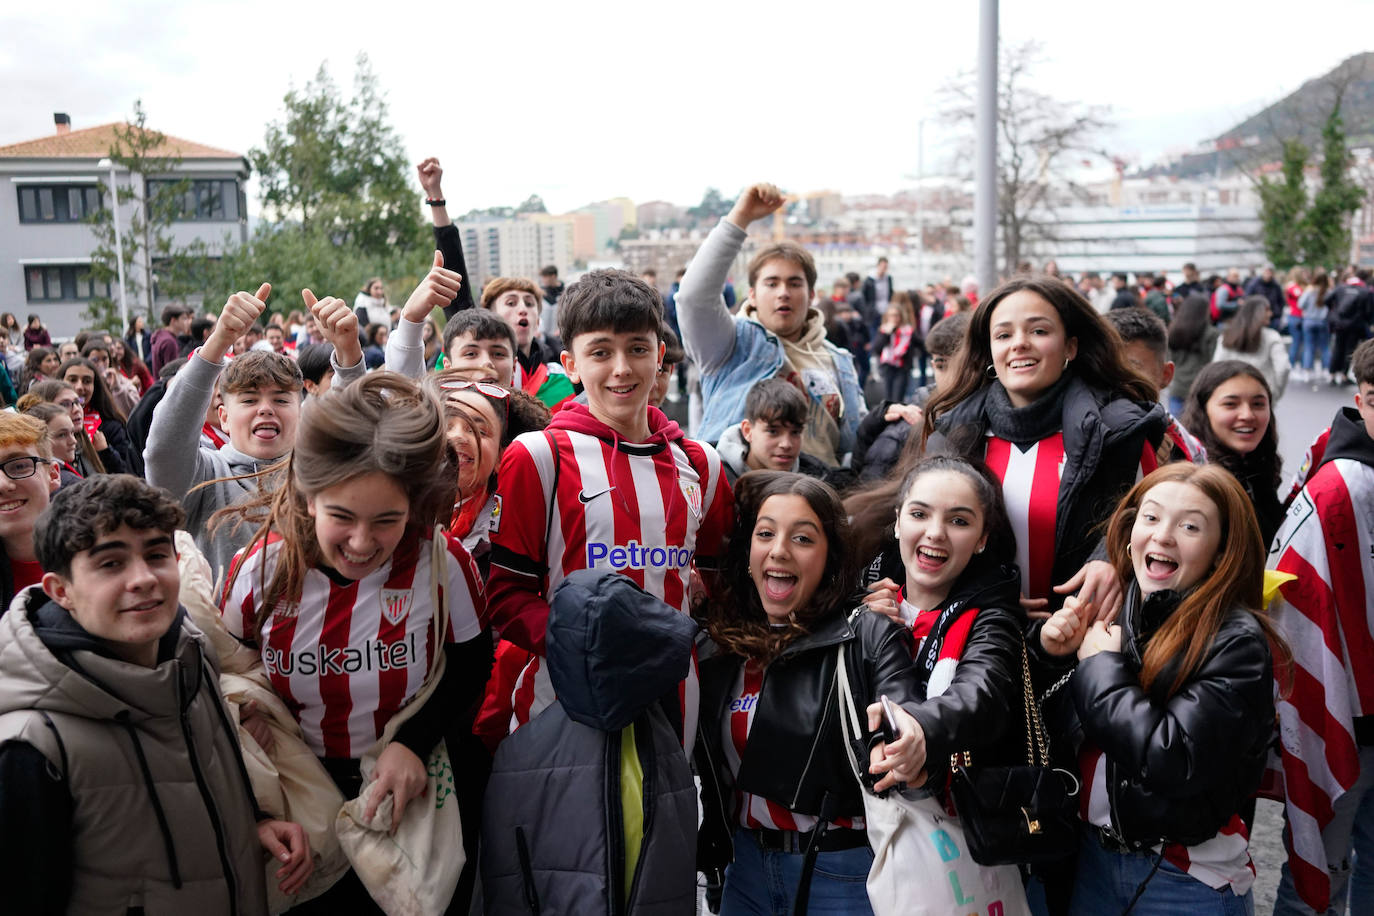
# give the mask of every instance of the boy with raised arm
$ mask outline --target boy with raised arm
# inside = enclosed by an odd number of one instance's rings
[[[405,304],[397,328],[388,341],[386,354],[387,368],[417,379],[423,375],[423,322],[433,308],[441,307],[449,317],[474,307],[470,282],[464,282],[465,263],[459,233],[449,219],[440,183],[443,173],[437,158],[430,157],[417,166],[420,182],[427,195],[426,204],[431,207],[436,245],[434,266]],[[483,287],[480,305],[509,324],[516,339],[515,363],[512,383],[554,410],[573,397],[574,388],[558,360],[558,353],[548,346],[539,333],[542,292],[530,279],[497,276]]]
[[[828,342],[822,312],[810,307],[816,279],[815,263],[808,251],[793,242],[770,243],[755,256],[748,267],[749,296],[737,315],[731,315],[721,293],[732,264],[746,240],[748,225],[777,211],[786,200],[772,184],[755,184],[741,195],[732,210],[711,232],[684,275],[676,297],[678,319],[687,356],[699,366],[704,410],[698,433],[705,441],[717,442],[727,429],[744,419],[746,396],[756,381],[778,376],[792,383],[808,398],[809,410],[801,449],[832,466],[843,464],[854,447],[858,425],[866,410],[852,355]]]
[[[302,375],[295,359],[272,352],[252,351],[227,361],[229,347],[263,312],[271,287],[264,282],[255,295],[240,291],[228,299],[216,327],[204,345],[192,353],[154,414],[144,455],[148,482],[168,489],[187,510],[187,528],[219,577],[227,570],[235,552],[245,545],[252,531],[246,526],[224,525],[211,532],[208,523],[215,512],[243,499],[257,479],[238,479],[259,473],[286,456],[294,446],[303,393]],[[355,314],[345,301],[331,297],[318,301],[308,289],[301,293],[327,340],[335,345],[331,361],[335,386],[343,386],[365,374]],[[228,432],[229,442],[217,450],[199,447],[199,435],[219,379],[223,402],[219,409],[220,427]]]

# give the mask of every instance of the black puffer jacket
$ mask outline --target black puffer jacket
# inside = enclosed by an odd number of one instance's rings
[[[1122,616],[1122,652],[1101,652],[1080,663],[1069,683],[1075,746],[1085,739],[1102,749],[1107,759],[1106,781],[1115,831],[1129,841],[1152,845],[1162,839],[1193,846],[1214,837],[1258,787],[1274,725],[1274,685],[1269,643],[1254,616],[1237,608],[1223,622],[1199,670],[1171,697],[1166,696],[1182,657],[1164,668],[1148,694],[1138,681],[1141,659],[1149,640],[1176,607],[1181,597],[1175,592],[1157,592],[1142,600],[1137,584],[1131,582]]]
[[[978,765],[1025,763],[1021,662],[1022,634],[1026,619],[1019,606],[1019,571],[1016,566],[972,562],[955,585],[944,608],[958,605],[979,610],[950,684],[940,696],[929,698],[910,711],[924,731],[927,751],[927,771],[938,784],[937,775],[947,771],[951,753],[971,750]],[[923,651],[918,650],[916,670],[921,696],[925,696],[930,671],[926,670]]]
[[[1091,386],[1075,375],[1069,378],[1062,409],[1065,460],[1061,468],[1052,583],[1064,583],[1081,569],[1099,548],[1102,526],[1135,481],[1145,446],[1156,452],[1163,438],[1167,422],[1164,410],[1159,404],[1141,404]],[[984,410],[989,390],[987,386],[971,395],[940,418],[926,448],[926,454],[954,454],[981,460],[985,455],[988,423]],[[1062,606],[1063,597],[1051,592],[1049,611]]]
[[[851,618],[838,606],[807,635],[795,641],[767,667],[747,747],[737,776],[728,768],[722,746],[731,695],[745,658],[721,651],[707,640],[701,648],[700,669],[701,700],[696,762],[702,785],[704,816],[698,842],[698,870],[709,872],[721,869],[733,859],[732,826],[726,812],[735,788],[770,799],[794,812],[828,819],[863,815],[863,801],[843,743],[835,684],[837,648],[842,644],[860,713],[882,693],[914,714],[920,694],[912,661],[913,645],[909,631],[881,615],[864,611]]]

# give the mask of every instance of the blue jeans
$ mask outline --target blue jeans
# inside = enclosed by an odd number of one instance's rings
[[[1347,888],[1350,916],[1369,916],[1374,913],[1374,790],[1374,747],[1360,748],[1360,776],[1350,790],[1339,798],[1333,806],[1333,818],[1322,835],[1331,877],[1331,905],[1325,912],[1327,916],[1335,916],[1346,912]],[[1296,892],[1291,872],[1286,861],[1282,868],[1280,882],[1276,892],[1275,916],[1311,916],[1314,911],[1303,903]]]
[[[1311,370],[1315,365],[1319,370],[1326,366],[1329,329],[1325,319],[1303,319],[1300,337],[1302,343],[1301,365],[1304,370]],[[1290,360],[1294,365],[1298,365],[1298,360]],[[1295,342],[1300,338],[1295,336]]]
[[[736,830],[734,838],[734,861],[726,869],[720,916],[788,916],[792,913],[803,860],[802,853],[766,852],[761,850],[751,832],[742,828]],[[818,914],[872,914],[865,882],[873,861],[873,852],[866,846],[853,849],[818,853],[811,883],[808,912]]]
[[[1294,315],[1290,313],[1287,317],[1287,322],[1290,339],[1289,359],[1292,366],[1297,368],[1300,364],[1301,350],[1303,337],[1302,330],[1302,319],[1300,315]]]
[[[1156,860],[1154,855],[1132,855],[1107,851],[1087,829],[1082,840],[1069,916],[1097,916],[1120,913],[1132,899],[1153,868]],[[1219,891],[1192,877],[1165,861],[1150,879],[1131,912],[1135,916],[1254,916],[1252,893],[1239,897],[1229,888]]]

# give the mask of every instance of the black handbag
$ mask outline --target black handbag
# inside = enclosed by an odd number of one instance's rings
[[[1034,864],[1056,861],[1070,856],[1077,850],[1079,780],[1070,772],[1050,766],[1049,742],[1031,684],[1028,660],[1024,644],[1022,650],[1027,765],[976,767],[969,751],[952,754],[950,791],[973,859],[981,865]]]

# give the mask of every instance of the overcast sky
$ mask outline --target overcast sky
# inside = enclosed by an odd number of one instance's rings
[[[7,3],[0,15],[0,145],[51,133],[53,111],[66,111],[77,129],[124,118],[141,97],[154,128],[240,153],[261,142],[264,124],[281,116],[281,97],[292,82],[303,84],[325,60],[341,86],[349,86],[356,52],[366,50],[390,104],[391,119],[413,160],[437,154],[446,168],[445,191],[452,209],[516,203],[537,192],[555,212],[614,195],[695,203],[708,185],[732,194],[752,180],[770,179],[792,190],[832,188],[848,193],[897,190],[917,171],[917,124],[925,122],[927,173],[948,159],[948,129],[935,121],[937,88],[976,60],[978,3],[898,0],[784,4],[729,0],[683,2],[389,2],[310,4],[257,0],[226,3],[70,0],[58,8],[36,3]],[[1374,0],[1314,0],[1270,14],[1254,3],[1163,0],[1130,6],[1078,0],[1002,2],[1002,42],[1040,41],[1044,57],[1034,85],[1059,99],[1110,106],[1118,128],[1105,142],[1139,162],[1198,143],[1364,49]]]

